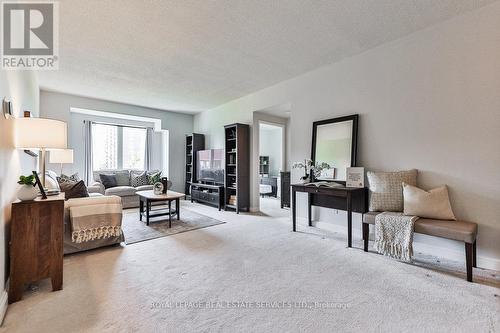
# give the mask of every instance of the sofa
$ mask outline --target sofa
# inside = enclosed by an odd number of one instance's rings
[[[88,187],[89,193],[99,193],[106,196],[115,195],[121,197],[123,208],[134,208],[139,207],[139,198],[136,192],[141,191],[152,190],[154,185],[150,184],[137,186],[135,187],[131,185],[131,179],[133,175],[140,175],[145,171],[135,170],[101,170],[99,171],[94,171],[93,174],[94,183]],[[100,177],[101,174],[116,176],[118,186],[112,187],[106,189],[102,183]],[[156,170],[147,171],[148,176],[160,172]],[[169,180],[168,185],[168,189],[173,185]]]

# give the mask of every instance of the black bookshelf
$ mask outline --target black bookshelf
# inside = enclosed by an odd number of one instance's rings
[[[250,155],[249,148],[250,144],[249,139],[249,125],[236,123],[224,126],[225,134],[225,195],[225,210],[232,209],[238,213],[242,211],[248,212],[250,205]]]
[[[185,194],[190,195],[191,184],[197,182],[197,155],[198,151],[205,149],[205,139],[203,134],[194,133],[186,136],[186,140],[185,159],[186,163],[185,174]]]
[[[259,156],[259,174],[262,175],[269,175],[269,167],[270,169],[269,163],[270,161],[269,156]]]

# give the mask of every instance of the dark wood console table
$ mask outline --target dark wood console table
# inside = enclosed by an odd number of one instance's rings
[[[367,212],[368,200],[368,192],[367,188],[349,188],[344,186],[334,187],[317,187],[313,185],[295,184],[291,185],[292,191],[292,215],[293,231],[296,232],[296,192],[304,192],[308,194],[308,225],[312,227],[311,210],[312,206],[317,206],[347,211],[348,237],[348,247],[352,247],[352,212],[361,213]]]

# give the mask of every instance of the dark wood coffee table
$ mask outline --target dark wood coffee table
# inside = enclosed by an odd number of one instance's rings
[[[146,219],[146,224],[149,225],[151,218],[168,215],[169,219],[169,227],[171,227],[172,216],[177,214],[177,219],[180,220],[180,199],[185,197],[185,194],[172,191],[168,191],[164,194],[155,195],[153,190],[149,190],[147,191],[139,191],[135,193],[139,196],[140,202],[140,209],[139,213],[141,222],[143,215]],[[161,209],[163,208],[151,210],[152,202],[163,202],[168,204],[168,208]],[[175,209],[172,209],[172,201],[175,201]]]

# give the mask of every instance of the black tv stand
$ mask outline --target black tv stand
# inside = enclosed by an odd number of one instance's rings
[[[217,207],[220,212],[224,206],[224,185],[215,183],[210,184],[202,183],[191,183],[191,202],[197,201],[195,202],[205,203]]]

